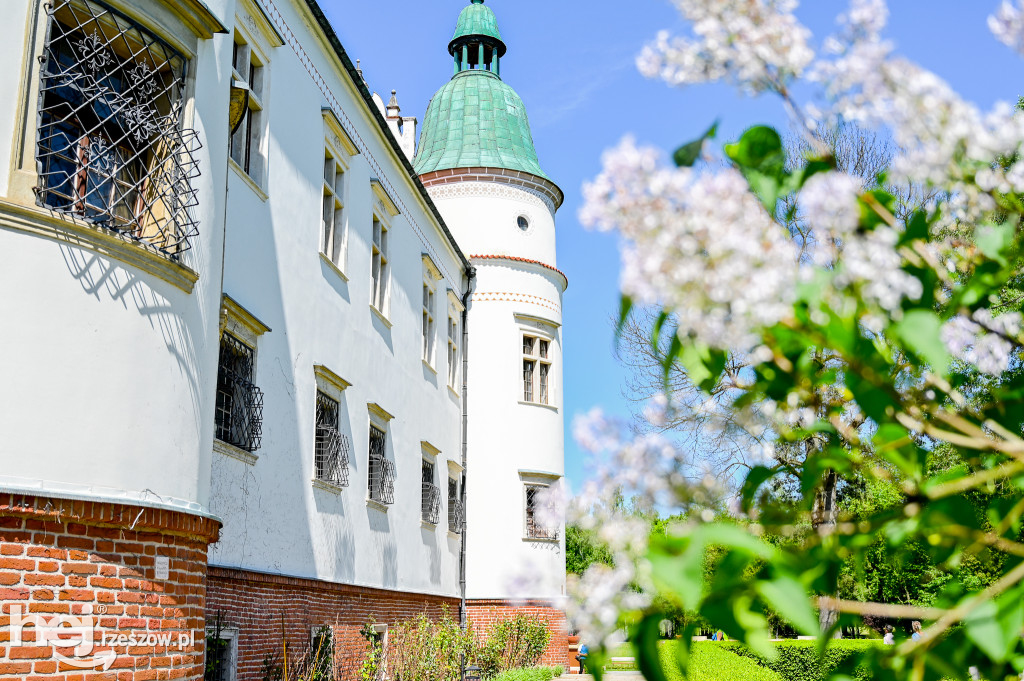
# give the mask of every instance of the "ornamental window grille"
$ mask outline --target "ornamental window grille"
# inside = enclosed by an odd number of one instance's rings
[[[189,240],[199,232],[194,212],[198,204],[193,181],[200,175],[195,153],[201,146],[195,131],[182,126],[188,60],[175,49],[121,13],[96,0],[54,0],[47,5],[48,27],[41,61],[36,161],[40,181],[35,189],[39,205],[113,231],[129,239],[175,257],[189,248]]]
[[[386,432],[371,425],[369,441],[368,491],[370,500],[389,505],[394,503],[395,467],[393,462],[386,458]]]
[[[263,409],[263,392],[252,383],[254,371],[254,350],[231,335],[224,332],[221,338],[218,369],[215,420],[216,438],[251,453],[260,447]]]
[[[558,528],[547,525],[545,515],[551,515],[550,509],[544,508],[544,492],[547,488],[543,486],[526,486],[526,537],[533,539],[555,539],[559,537]]]
[[[440,516],[441,497],[440,488],[434,482],[434,464],[423,460],[422,466],[421,503],[421,515],[423,521],[434,525],[438,524]]]
[[[524,334],[523,339],[523,401],[532,403],[551,404],[551,373],[550,340]]]
[[[317,480],[342,487],[349,486],[349,438],[339,432],[339,402],[320,391],[317,391],[316,413],[315,474]]]
[[[450,532],[457,533],[461,533],[465,518],[465,509],[463,501],[459,498],[458,489],[458,480],[449,476],[448,483],[448,527]]]

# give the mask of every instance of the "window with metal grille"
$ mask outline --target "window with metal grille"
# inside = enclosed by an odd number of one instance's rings
[[[317,391],[316,416],[315,471],[317,480],[344,487],[349,484],[349,439],[339,432],[339,402],[330,397],[321,391]]]
[[[232,60],[233,69],[232,76],[236,86],[245,89],[247,98],[245,113],[230,139],[230,156],[246,174],[260,186],[263,182],[265,175],[265,163],[263,138],[266,127],[266,117],[263,104],[266,66],[259,56],[240,34],[236,32],[234,38]]]
[[[547,405],[551,403],[551,379],[550,340],[527,335],[523,335],[523,401]]]
[[[389,272],[388,267],[388,227],[375,216],[373,221],[371,273],[372,277],[372,304],[381,314],[386,314],[386,308]]]
[[[541,508],[545,486],[526,486],[526,537],[537,539],[557,539],[559,535],[557,527],[551,527],[545,524],[545,509]]]
[[[448,483],[448,528],[450,532],[457,533],[461,533],[465,517],[465,511],[463,501],[460,499],[458,491],[458,480],[449,476]]]
[[[252,383],[254,368],[254,350],[228,333],[222,333],[220,345],[215,413],[215,432],[218,439],[250,452],[260,448],[263,405],[263,392]]]
[[[423,521],[435,525],[439,522],[440,514],[441,498],[440,489],[434,482],[434,464],[423,460],[422,465],[421,492],[421,516]]]
[[[198,231],[193,209],[198,205],[192,182],[200,174],[194,153],[200,146],[195,131],[183,127],[184,95],[188,62],[178,51],[121,13],[96,0],[54,0],[46,4],[48,27],[42,56],[36,158],[40,182],[35,189],[39,205],[84,220],[175,257],[189,248],[189,241]]]
[[[369,441],[368,492],[371,500],[390,505],[394,503],[395,466],[393,462],[386,458],[386,432],[374,426],[370,426]]]
[[[344,185],[345,169],[328,148],[325,152],[321,232],[322,230],[321,252],[336,265],[343,267],[345,259],[345,250],[347,243],[344,218]]]

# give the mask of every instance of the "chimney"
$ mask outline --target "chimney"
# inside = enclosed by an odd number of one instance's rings
[[[399,143],[400,147],[411,163],[415,152],[417,121],[416,117],[402,117],[400,106],[397,100],[397,90],[392,90],[390,99],[386,107],[386,119],[389,127]]]

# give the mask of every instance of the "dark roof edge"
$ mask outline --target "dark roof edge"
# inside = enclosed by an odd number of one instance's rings
[[[471,264],[455,240],[440,213],[414,169],[411,162],[405,155],[373,100],[372,95],[356,70],[355,66],[347,54],[332,26],[315,0],[304,0],[330,44],[376,120],[381,130],[405,168],[414,184],[440,226],[449,243],[463,264],[465,270],[471,269]]]

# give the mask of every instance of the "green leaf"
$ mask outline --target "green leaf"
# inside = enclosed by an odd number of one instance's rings
[[[1004,255],[1013,242],[1015,231],[1012,221],[1001,225],[984,225],[977,228],[975,238],[978,247],[985,256],[1004,265],[1008,262]]]
[[[690,344],[683,348],[679,355],[679,359],[685,368],[690,381],[696,386],[700,386],[712,379],[717,378],[717,375],[713,375],[704,362],[711,359],[710,354],[710,350],[706,345],[694,344]]]
[[[776,468],[770,468],[763,466],[754,466],[747,475],[742,488],[741,495],[741,506],[744,513],[749,512],[755,500],[758,491],[764,483],[776,475],[780,470]]]
[[[658,648],[658,643],[660,639],[660,622],[662,618],[662,613],[654,613],[644,617],[638,626],[636,639],[634,642],[636,650],[638,667],[647,681],[668,681],[667,677],[661,663]]]
[[[695,538],[680,555],[670,555],[659,542],[652,544],[649,558],[652,569],[652,576],[657,584],[680,602],[686,610],[695,610],[701,602],[704,586],[704,574],[705,544]]]
[[[950,355],[941,337],[942,322],[936,313],[930,310],[917,309],[906,312],[903,319],[894,326],[896,334],[913,353],[930,365],[932,369],[942,375],[947,374],[951,360]]]
[[[773,174],[777,177],[781,176],[784,170],[786,157],[781,137],[776,130],[767,126],[755,126],[745,131],[738,142],[725,145],[725,154],[742,169],[756,170],[766,174]]]
[[[790,576],[780,575],[771,580],[757,582],[757,589],[762,598],[773,608],[775,612],[799,630],[805,635],[814,635],[819,633],[819,622],[809,601],[807,591],[799,581]]]
[[[621,295],[620,300],[620,310],[615,329],[615,342],[617,346],[621,338],[621,334],[632,309],[634,304],[632,298],[626,295]]]
[[[679,147],[673,154],[673,160],[678,167],[692,167],[699,158],[705,142],[715,137],[717,133],[718,125],[717,120],[701,137]]]

